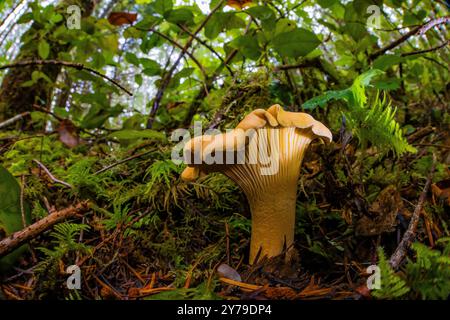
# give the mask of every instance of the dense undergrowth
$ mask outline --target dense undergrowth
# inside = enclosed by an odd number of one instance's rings
[[[0,137],[4,142],[1,152],[1,160],[10,173],[23,179],[25,200],[29,203],[33,221],[43,218],[51,207],[64,208],[82,200],[89,200],[91,209],[82,216],[60,224],[30,243],[30,250],[21,260],[20,267],[11,270],[4,284],[5,294],[18,295],[24,298],[109,299],[145,297],[162,298],[205,298],[246,295],[229,289],[218,281],[216,269],[223,262],[237,270],[247,282],[283,287],[285,291],[253,294],[277,298],[292,298],[292,290],[315,289],[310,297],[356,297],[369,294],[363,290],[367,278],[366,267],[377,262],[377,248],[383,247],[385,254],[392,253],[408,223],[432,163],[432,153],[439,159],[432,179],[435,184],[448,178],[448,170],[443,161],[449,157],[448,148],[438,148],[450,138],[440,129],[448,123],[447,115],[442,118],[425,117],[422,108],[409,115],[414,130],[406,133],[408,148],[418,150],[399,157],[390,149],[378,148],[368,140],[362,145],[356,131],[354,139],[349,138],[352,131],[337,122],[331,127],[336,141],[328,146],[316,142],[310,148],[303,165],[297,202],[296,242],[297,260],[287,268],[277,259],[251,267],[247,265],[250,230],[249,210],[244,194],[229,180],[221,174],[210,175],[191,184],[179,180],[183,165],[175,165],[170,158],[174,143],[166,139],[139,139],[120,145],[113,141],[100,143],[90,136],[82,136],[86,141],[73,149],[66,148],[55,135],[29,135],[16,131],[3,132]],[[449,258],[448,199],[439,198],[431,191],[417,233],[417,242],[412,249],[409,262],[396,274],[381,260],[383,290],[374,290],[377,298],[446,298],[450,289]],[[241,93],[241,98],[232,100],[233,109],[220,124],[224,127],[232,126],[249,110],[277,100],[266,85],[251,78],[250,84],[244,82],[227,90]],[[66,288],[66,267],[73,264],[81,265],[83,280],[82,291],[71,291]],[[52,174],[69,185],[53,182],[33,159],[45,165]],[[320,109],[314,112],[318,119],[332,123]],[[216,110],[210,110],[204,119],[212,118]],[[120,160],[139,155],[121,164]],[[336,109],[346,106],[336,101]]]

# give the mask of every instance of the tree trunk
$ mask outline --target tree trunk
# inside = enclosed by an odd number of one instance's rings
[[[0,89],[0,122],[20,113],[33,110],[31,106],[35,103],[44,106],[49,106],[51,101],[55,83],[61,70],[61,66],[45,65],[39,66],[34,65],[14,68],[9,69],[2,82]],[[44,28],[41,24],[34,22],[28,31],[23,35],[21,48],[15,61],[19,61],[40,59],[38,52],[37,38],[39,37],[39,32]],[[62,0],[56,9],[65,17],[67,17],[66,8],[70,5],[74,4],[80,6],[82,17],[91,16],[96,0]],[[59,53],[70,50],[71,44],[61,44],[48,38],[46,40],[50,47],[50,52],[47,59],[57,59]],[[36,69],[42,72],[53,82],[51,83],[41,79],[34,84],[28,87],[22,87],[23,83],[30,80],[32,74]],[[67,23],[64,18],[60,23],[56,24],[47,34],[51,34],[55,30],[62,24]]]

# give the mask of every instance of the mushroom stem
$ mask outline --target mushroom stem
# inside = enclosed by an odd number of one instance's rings
[[[252,217],[252,229],[250,249],[250,264],[254,263],[257,256],[261,259],[263,256],[272,257],[277,256],[292,246],[294,239],[295,218],[296,208],[296,180],[277,187],[277,191],[269,193],[261,194],[259,198],[250,202],[250,206]]]

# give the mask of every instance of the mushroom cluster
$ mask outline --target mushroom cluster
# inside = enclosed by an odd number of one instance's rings
[[[331,143],[332,135],[329,129],[306,113],[284,111],[280,105],[273,105],[268,110],[256,109],[245,117],[235,129],[221,134],[196,136],[184,146],[184,161],[187,165],[181,176],[184,181],[195,181],[199,176],[214,172],[221,172],[234,181],[244,192],[248,200],[251,212],[252,219],[250,253],[250,263],[254,263],[257,257],[275,257],[292,246],[294,239],[297,187],[301,165],[306,149],[314,138],[320,138]]]

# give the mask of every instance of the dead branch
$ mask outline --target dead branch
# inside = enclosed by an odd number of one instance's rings
[[[421,27],[421,28],[418,33],[421,35],[422,35],[428,31],[430,29],[436,26],[450,22],[450,16],[446,16],[446,17],[437,18],[430,21]]]
[[[418,33],[419,31],[422,27],[422,25],[420,25],[413,28],[408,32],[401,37],[384,47],[377,51],[369,55],[369,60],[374,60],[381,55],[382,55],[386,52],[396,47],[407,40],[412,36]]]
[[[415,55],[427,53],[439,50],[439,49],[443,48],[449,44],[450,42],[450,40],[448,40],[443,43],[437,46],[431,48],[418,51],[416,51],[404,53],[401,54],[402,57]]]
[[[422,35],[433,27],[444,23],[448,23],[450,21],[450,17],[443,17],[439,18],[433,19],[421,25],[416,26],[408,32],[396,40],[395,40],[386,46],[375,52],[369,55],[369,60],[374,60],[381,55],[403,43],[411,37],[417,34]]]
[[[410,246],[416,235],[417,226],[420,218],[420,214],[422,210],[424,202],[425,202],[427,193],[431,183],[435,168],[436,164],[436,157],[433,153],[433,163],[429,173],[427,179],[426,183],[419,198],[419,200],[411,218],[407,231],[404,234],[400,242],[395,251],[391,256],[389,262],[394,270],[398,269],[405,256]]]
[[[94,74],[107,80],[115,85],[125,92],[130,96],[134,95],[128,90],[113,79],[95,70],[80,63],[71,62],[54,60],[26,60],[24,61],[20,61],[12,64],[8,64],[3,66],[0,66],[0,70],[11,68],[23,67],[31,65],[54,65],[67,67],[72,68],[79,70],[84,70]]]
[[[54,225],[62,221],[72,217],[85,211],[88,209],[88,201],[83,201],[74,206],[71,206],[65,209],[55,212],[27,227],[20,231],[18,231],[0,241],[0,257],[4,256],[28,241],[38,236],[45,231],[50,228]]]
[[[10,125],[27,116],[31,113],[29,112],[24,112],[22,113],[17,115],[1,123],[0,124],[0,129],[1,129]]]

